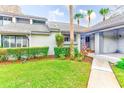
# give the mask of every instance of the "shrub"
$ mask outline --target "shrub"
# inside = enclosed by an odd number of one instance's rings
[[[119,68],[124,69],[124,58],[121,58],[121,60],[117,62],[116,66]]]
[[[78,53],[77,57],[76,57],[79,62],[80,62],[84,59],[84,55],[82,53]]]
[[[65,55],[63,54],[61,54],[59,55],[60,59],[64,60],[65,59]]]
[[[21,59],[22,60],[33,57],[33,58],[36,57],[43,56],[47,56],[48,54],[48,49],[50,48],[46,47],[31,47],[27,48],[1,48],[0,50],[0,54],[1,56],[2,54],[2,59],[6,58],[4,57],[3,56],[7,56],[6,55],[10,58],[20,59],[19,60]]]
[[[8,58],[7,53],[7,49],[1,48],[0,49],[0,61],[2,61],[2,62],[7,60]]]
[[[7,55],[1,55],[0,57],[0,61],[3,62],[3,61],[7,61],[8,59]]]
[[[59,47],[55,47],[54,49],[54,53],[55,57],[59,57],[60,53],[61,54],[65,55],[65,57],[70,56],[70,48],[68,47],[61,47],[63,48]],[[74,50],[75,56],[79,55],[78,54],[78,49],[76,47]]]
[[[55,35],[56,43],[57,47],[62,47],[64,42],[64,36],[60,33],[59,33]]]
[[[82,60],[82,56],[80,52],[77,56],[77,59],[80,63]]]

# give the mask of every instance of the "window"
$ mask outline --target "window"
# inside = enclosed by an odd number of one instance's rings
[[[86,38],[86,42],[90,42],[90,37],[88,35]]]
[[[64,34],[64,41],[66,42],[70,42],[70,34]],[[74,34],[74,41],[76,41],[76,34]]]
[[[16,36],[16,47],[21,47],[22,45],[22,37],[18,36],[17,38]]]
[[[23,37],[23,46],[21,47],[27,47],[28,42],[27,37]]]
[[[64,36],[64,40],[65,42],[69,42],[70,40],[70,35],[69,34],[65,34]]]
[[[16,22],[19,23],[23,23],[30,24],[30,19],[22,18],[16,18]]]
[[[12,23],[12,17],[0,16],[0,25],[4,25]]]
[[[12,47],[16,47],[15,40],[15,36],[10,36],[9,39],[10,39],[9,43],[10,41],[10,46]]]
[[[45,24],[45,21],[39,20],[33,20],[33,24]]]
[[[6,47],[4,48],[9,47],[9,36],[4,36],[3,39],[3,46]]]
[[[4,17],[0,16],[0,25],[3,25],[3,18]]]
[[[6,48],[13,47],[27,47],[28,45],[28,38],[25,36],[11,36],[3,35],[2,38],[2,46]]]

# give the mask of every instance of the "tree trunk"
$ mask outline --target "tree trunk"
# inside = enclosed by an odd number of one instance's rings
[[[73,59],[74,59],[74,31],[73,18],[73,6],[71,5],[69,5],[69,9],[70,23],[70,58]]]
[[[105,21],[105,16],[103,16],[103,21]]]
[[[90,23],[91,19],[89,15],[88,20],[89,20],[88,24],[88,27],[90,27]]]
[[[78,18],[78,32],[80,32],[80,20]]]

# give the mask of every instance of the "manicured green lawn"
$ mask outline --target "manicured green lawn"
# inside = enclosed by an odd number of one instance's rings
[[[0,65],[0,87],[12,87],[16,88],[20,87],[22,88],[26,87],[39,88],[74,88],[87,87],[88,80],[90,71],[90,63],[78,62],[68,61],[64,60],[49,60],[45,59],[47,60],[42,60],[35,62],[29,62],[22,64],[14,64],[4,65]]]
[[[116,66],[112,66],[112,68],[119,82],[122,88],[123,87],[124,89],[124,69],[117,68]]]

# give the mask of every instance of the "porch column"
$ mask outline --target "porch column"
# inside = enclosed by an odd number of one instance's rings
[[[81,46],[81,35],[79,34],[77,34],[77,38],[78,48],[79,53],[80,52]]]
[[[95,53],[98,54],[100,53],[100,33],[95,33]]]
[[[33,24],[33,22],[31,18],[30,20],[30,24]]]
[[[16,23],[16,18],[14,16],[12,19],[13,24],[14,23]]]

